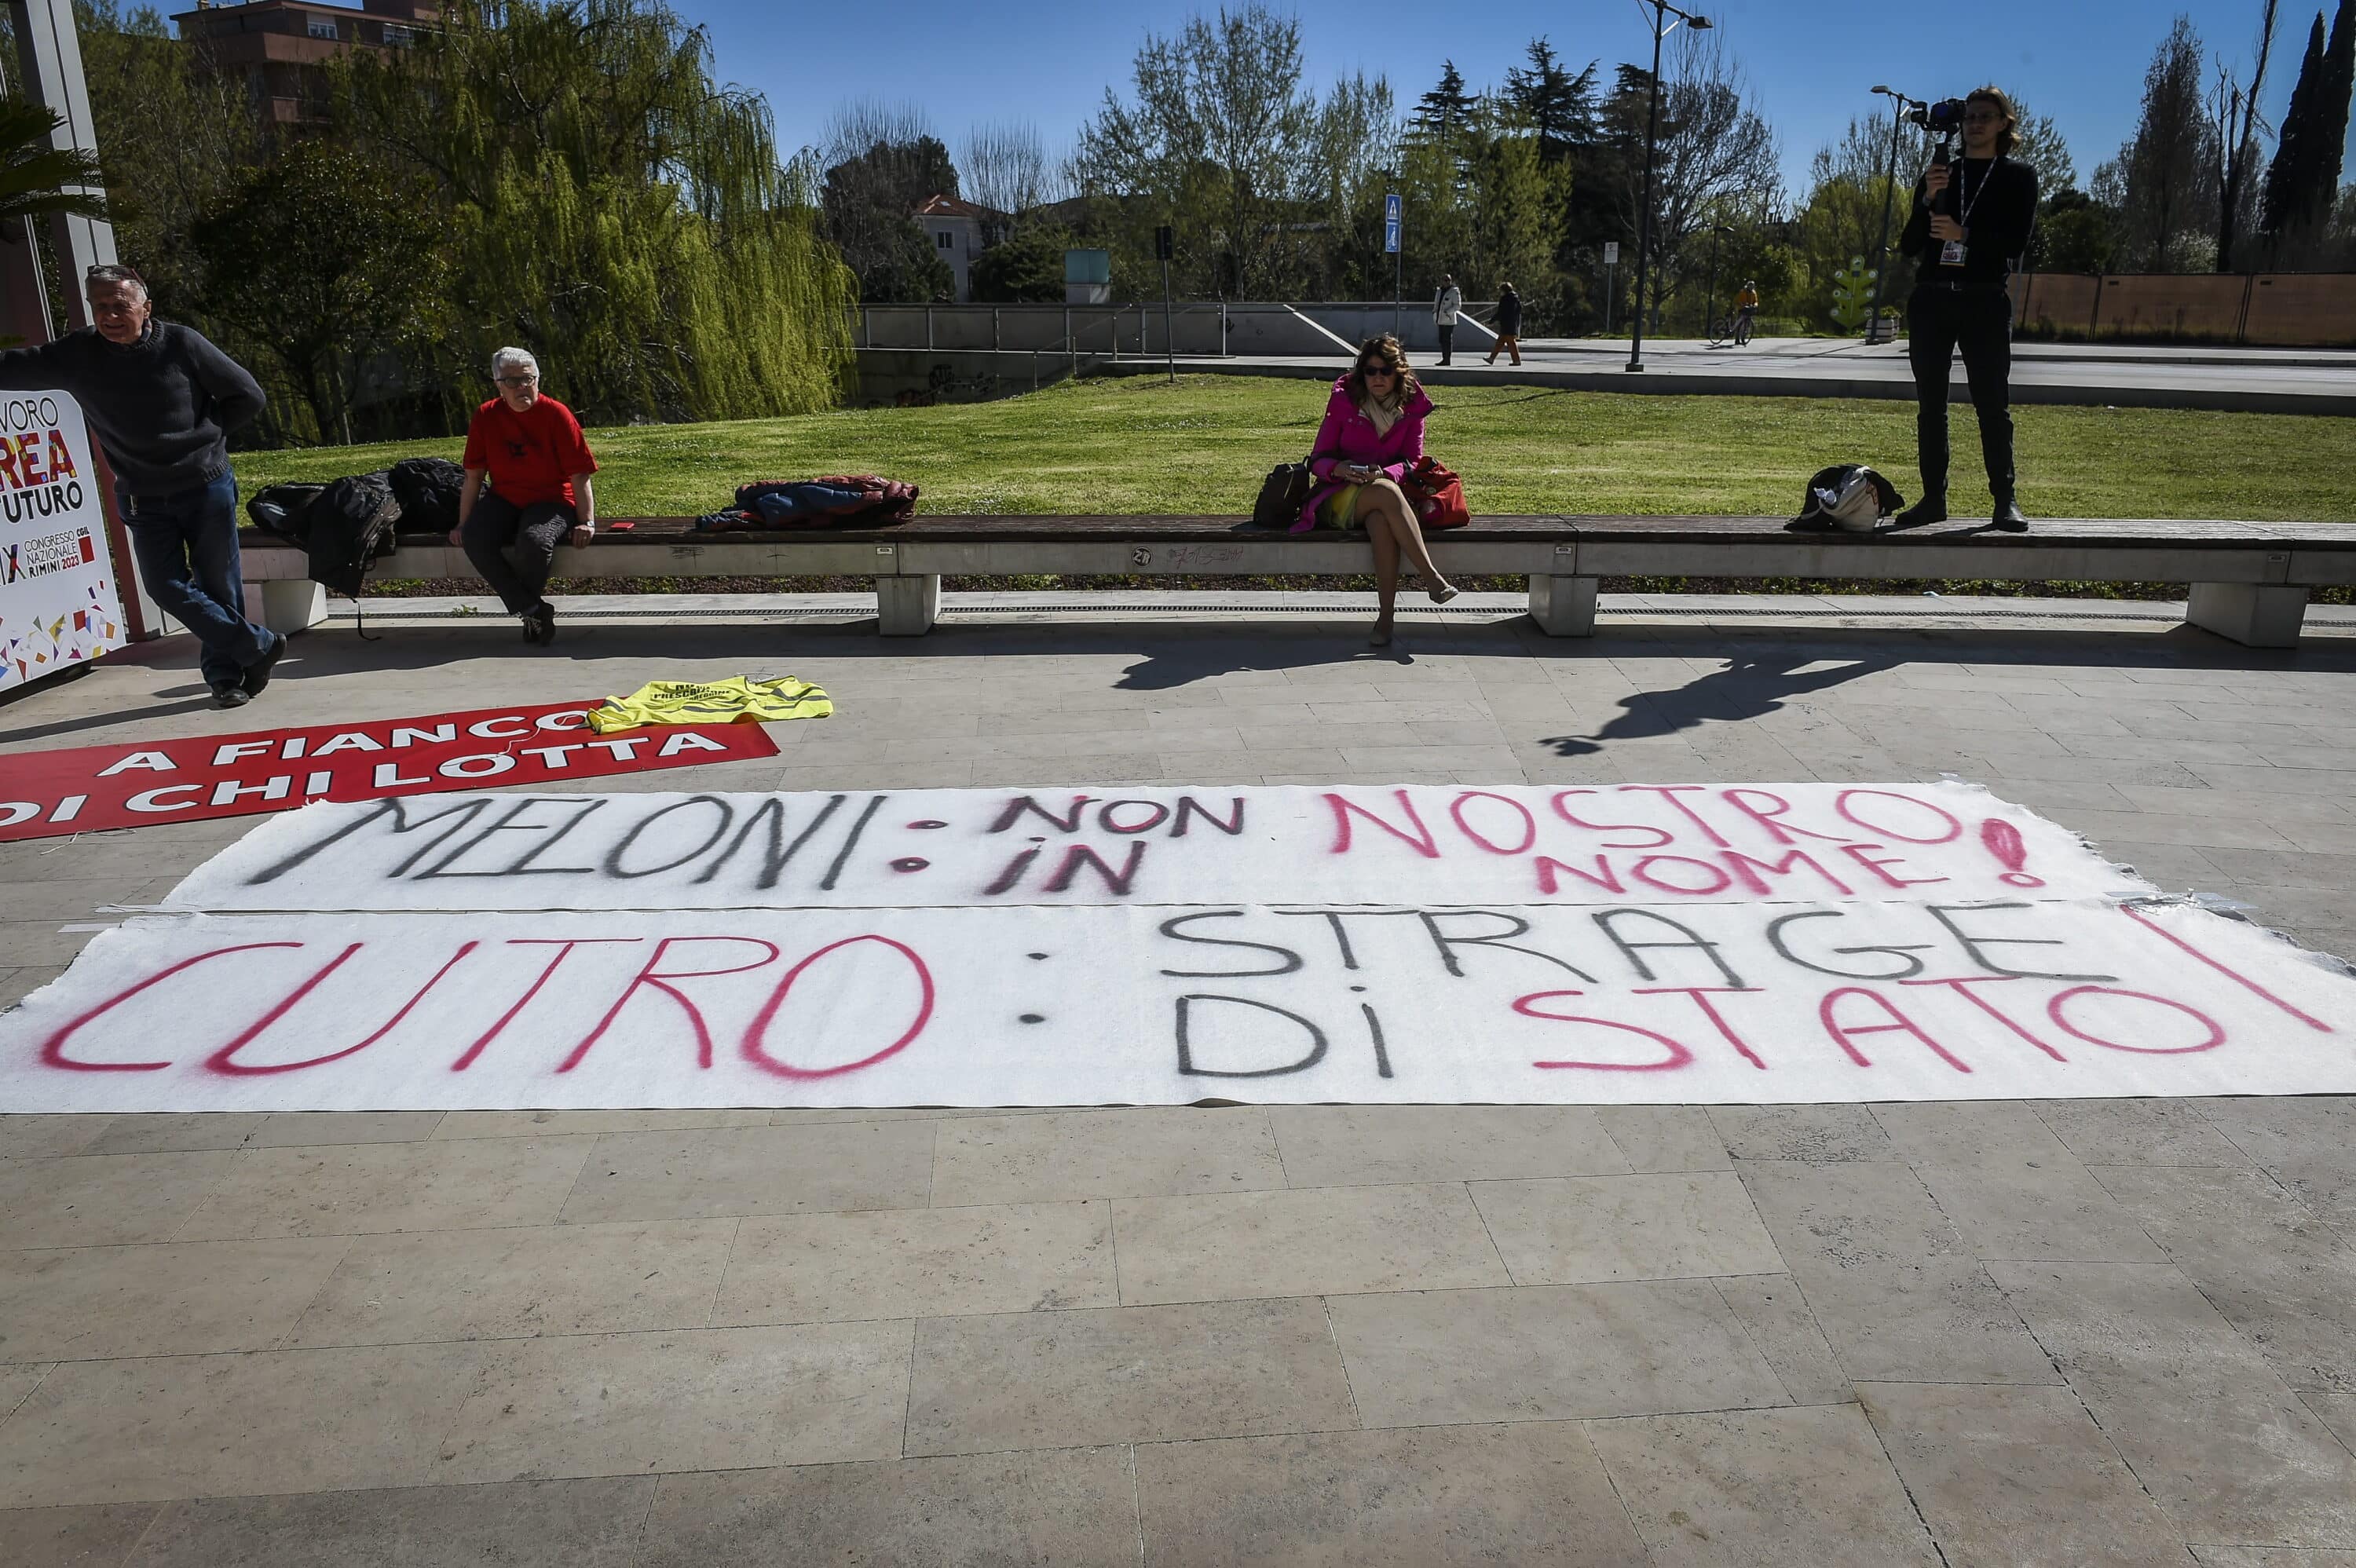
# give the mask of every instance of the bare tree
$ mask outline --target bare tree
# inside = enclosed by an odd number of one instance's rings
[[[1705,33],[1683,31],[1662,88],[1662,111],[1655,174],[1654,264],[1660,280],[1653,293],[1655,325],[1662,302],[1676,290],[1687,241],[1716,223],[1756,222],[1776,211],[1783,197],[1776,135],[1748,94],[1739,70],[1727,58],[1719,29]],[[1624,207],[1633,219],[1642,205],[1642,153],[1629,171]]]
[[[1047,154],[1035,123],[1025,120],[975,124],[965,139],[957,159],[964,197],[1011,218],[1060,196],[1061,168]]]
[[[923,107],[912,102],[890,102],[871,97],[840,102],[828,117],[823,139],[815,150],[824,168],[870,155],[877,146],[905,146],[937,137]]]
[[[2233,271],[2233,252],[2238,236],[2244,229],[2255,227],[2258,190],[2255,168],[2260,157],[2259,134],[2265,126],[2259,111],[2260,97],[2276,35],[2279,0],[2263,0],[2258,37],[2249,83],[2244,88],[2223,61],[2219,61],[2213,114],[2220,130],[2218,150],[2222,162],[2218,173],[2220,202],[2216,267],[2220,273]]]

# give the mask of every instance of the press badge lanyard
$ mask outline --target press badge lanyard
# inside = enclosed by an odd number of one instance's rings
[[[2002,161],[2000,157],[1990,162],[1980,185],[1963,207],[1957,218],[1958,226],[1967,228],[1970,216],[1992,181],[1996,165]],[[1965,262],[1966,246],[1963,240],[1946,240],[1942,243],[1940,265],[1962,267]],[[1958,170],[1955,185],[1960,196],[1966,166]]]

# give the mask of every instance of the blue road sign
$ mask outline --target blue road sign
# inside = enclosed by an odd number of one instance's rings
[[[1389,193],[1386,195],[1385,214],[1385,253],[1397,253],[1400,251],[1401,229],[1401,198],[1398,193]]]

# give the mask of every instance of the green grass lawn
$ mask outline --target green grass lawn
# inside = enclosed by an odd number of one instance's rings
[[[773,420],[597,429],[589,433],[602,465],[598,507],[606,517],[691,515],[720,508],[744,480],[871,471],[920,485],[923,510],[939,513],[1244,513],[1270,465],[1304,456],[1327,396],[1320,382],[1224,377],[1095,379],[992,403],[855,411]],[[1862,461],[1885,469],[1911,499],[1915,496],[1913,406],[1905,401],[1623,395],[1528,388],[1439,387],[1427,446],[1462,475],[1475,513],[1790,515],[1805,477],[1827,463]],[[2016,410],[2021,501],[2032,516],[2317,520],[2356,519],[2356,420],[2329,417],[2036,406]],[[462,443],[448,441],[235,453],[235,468],[247,495],[264,484],[363,473],[412,454],[458,456]],[[1964,406],[1953,413],[1955,488],[1950,503],[1959,516],[1986,507],[1973,414]]]

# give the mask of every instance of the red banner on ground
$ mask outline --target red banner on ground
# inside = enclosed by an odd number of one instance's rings
[[[593,702],[481,709],[415,718],[0,755],[0,842],[184,820],[284,811],[316,800],[348,801],[493,785],[542,784],[628,772],[775,756],[777,746],[760,723],[646,728],[597,737],[584,724]]]

